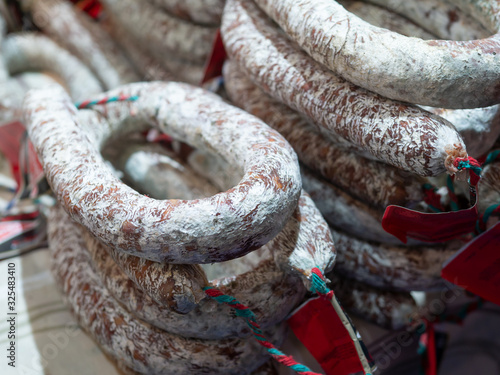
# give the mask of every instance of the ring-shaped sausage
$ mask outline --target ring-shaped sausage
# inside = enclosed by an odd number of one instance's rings
[[[495,34],[488,38],[465,41],[439,40],[426,41],[416,38],[410,38],[394,32],[373,26],[347,11],[335,1],[329,0],[256,0],[257,4],[296,42],[314,59],[352,83],[391,99],[424,105],[448,108],[471,108],[489,106],[500,102],[500,32],[500,21],[498,16],[494,16],[493,27]],[[475,7],[476,13],[489,21],[494,12],[498,13],[497,1],[477,1]]]
[[[284,138],[255,117],[224,102],[218,96],[186,84],[158,83],[133,84],[108,92],[106,96],[137,96],[137,101],[107,104],[103,113],[113,128],[154,126],[180,140],[209,152],[217,152],[231,164],[240,166],[243,176],[239,184],[225,192],[207,198],[190,201],[180,200],[157,200],[146,197],[125,185],[112,174],[97,149],[78,122],[74,105],[61,87],[29,92],[24,103],[25,122],[47,178],[57,198],[73,219],[85,226],[104,243],[127,253],[152,260],[174,263],[210,263],[236,258],[264,245],[280,232],[296,208],[301,190],[300,172],[296,155]]]

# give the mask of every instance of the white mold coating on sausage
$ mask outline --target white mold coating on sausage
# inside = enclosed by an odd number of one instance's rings
[[[486,39],[467,41],[434,40],[430,41],[407,37],[369,24],[347,11],[335,1],[327,0],[256,0],[257,4],[295,41],[314,59],[351,82],[388,98],[417,104],[449,108],[474,108],[497,104],[500,100],[500,68],[496,54],[500,45],[500,35],[496,34]]]
[[[32,12],[42,14],[32,18],[35,24],[56,41],[86,64],[99,79],[105,89],[111,89],[126,83],[138,81],[139,78],[128,61],[111,38],[101,27],[98,23],[91,20],[89,16],[82,11],[75,10],[74,6],[68,3],[57,0],[34,0],[32,7]]]
[[[2,45],[2,54],[7,68],[11,75],[31,70],[44,71],[49,71],[61,77],[71,96],[76,101],[83,100],[102,91],[101,85],[97,79],[87,67],[79,60],[47,37],[41,34],[27,33],[20,34],[9,34]]]
[[[52,256],[52,272],[63,294],[64,299],[71,309],[78,322],[110,357],[141,374],[191,374],[195,373],[218,374],[222,371],[228,374],[239,374],[246,371],[250,372],[268,359],[264,349],[253,338],[245,339],[205,340],[189,339],[163,331],[134,317],[111,296],[90,266],[90,258],[85,248],[75,223],[54,213],[49,220],[49,239]],[[281,341],[285,329],[283,325],[273,330],[268,337],[272,342]]]
[[[157,6],[162,8],[174,16],[198,24],[208,26],[219,26],[225,2],[225,0],[148,0]]]
[[[362,241],[336,230],[331,229],[337,250],[337,263],[335,269],[338,273],[379,288],[398,291],[433,290],[442,286],[441,271],[443,263],[453,255],[462,245],[459,240],[438,246],[394,246]]]
[[[265,244],[281,230],[295,209],[301,190],[300,174],[296,155],[283,137],[256,118],[225,103],[216,95],[188,85],[176,83],[130,84],[119,90],[108,92],[105,96],[138,95],[138,101],[105,105],[105,115],[113,128],[119,128],[122,123],[148,123],[187,143],[210,152],[216,150],[232,164],[240,165],[246,175],[235,188],[208,198],[192,201],[158,201],[143,196],[123,184],[110,173],[96,147],[85,134],[76,117],[76,110],[61,88],[30,92],[25,101],[25,121],[49,182],[59,200],[71,216],[104,242],[126,252],[152,260],[179,263],[207,263],[226,260],[241,256]],[[113,118],[123,120],[114,123]]]
[[[174,17],[146,1],[128,0],[103,0],[102,3],[106,10],[126,28],[136,41],[140,42],[148,51],[161,61],[165,58],[169,59],[173,55],[191,62],[203,64],[210,54],[212,45],[216,32],[216,28],[195,25]]]
[[[342,138],[376,159],[408,171],[424,176],[437,175],[447,171],[454,173],[451,162],[455,157],[466,155],[464,142],[450,123],[419,108],[402,103],[389,100],[368,92],[334,75],[291,44],[252,3],[235,0],[229,0],[223,16],[222,35],[229,56],[248,74],[251,79],[270,95],[312,119],[315,124],[328,130],[331,139]]]
[[[421,0],[417,2],[405,2],[389,0],[370,0],[375,3],[386,6],[416,22],[420,26],[416,25],[408,19],[387,9],[357,1],[346,1],[340,2],[347,10],[376,26],[386,28],[404,35],[418,37],[422,39],[435,39],[433,35],[429,34],[420,27],[430,28],[442,39],[464,40],[475,39],[481,36],[487,36],[488,32],[471,17],[465,14],[454,5],[434,0]],[[498,113],[499,105],[481,108],[469,109],[449,109],[426,107],[422,108],[443,118],[453,124],[464,140],[469,155],[476,158],[480,157],[490,149],[500,132],[500,117]]]
[[[457,7],[456,0],[420,0],[417,2],[409,1],[387,0],[368,0],[368,2],[378,5],[392,12],[395,17],[405,18],[413,22],[429,33],[433,34],[433,37],[427,37],[423,35],[409,35],[399,30],[384,26],[383,24],[374,23],[346,7],[346,9],[378,27],[384,27],[392,31],[408,36],[413,36],[422,39],[447,39],[459,41],[487,38],[491,33],[467,12],[463,11]]]
[[[22,104],[27,91],[33,88],[41,88],[55,83],[54,79],[47,75],[42,73],[29,72],[25,73],[22,73],[10,78],[5,82],[0,85],[0,124],[1,124],[22,119]]]
[[[250,113],[260,118],[283,135],[296,151],[300,161],[311,169],[322,175],[326,180],[343,189],[348,189],[350,194],[372,206],[383,209],[390,204],[409,206],[424,199],[422,187],[424,179],[408,174],[388,165],[363,158],[356,154],[352,150],[329,141],[314,127],[305,120],[301,115],[274,99],[270,97],[248,79],[233,61],[226,61],[223,71],[226,91],[232,102]]]

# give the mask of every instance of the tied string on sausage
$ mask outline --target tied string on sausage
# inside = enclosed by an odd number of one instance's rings
[[[459,157],[454,160],[453,165],[460,171],[466,169],[468,169],[470,173],[470,184],[473,186],[477,186],[481,176],[481,170],[482,172],[481,166],[477,160],[471,157],[461,158]]]
[[[255,338],[261,346],[265,347],[269,354],[280,363],[290,368],[299,374],[304,375],[321,375],[312,371],[306,366],[295,361],[292,356],[287,356],[266,339],[257,321],[254,313],[246,306],[242,304],[234,298],[225,294],[211,286],[208,286],[203,289],[208,296],[216,301],[227,305],[234,309],[236,316],[242,317],[244,319],[251,330]]]
[[[467,157],[463,158],[456,158],[453,164],[458,171],[461,171],[465,169],[469,169],[470,175],[469,183],[471,186],[471,202],[475,202],[476,193],[475,191],[481,176],[482,167],[480,162],[471,157]],[[429,183],[427,183],[422,186],[425,196],[424,201],[430,210],[437,213],[444,212],[447,210],[442,203],[442,196],[438,193],[438,189]],[[455,176],[448,175],[446,185],[450,201],[449,203],[451,211],[459,211],[459,201],[454,189],[454,180]],[[483,168],[486,164],[486,161],[483,165]],[[498,150],[497,157],[500,150]]]
[[[114,102],[125,101],[137,101],[139,97],[137,96],[133,96],[119,95],[121,96],[106,97],[99,100],[88,100],[77,103],[74,105],[79,109],[86,109],[96,105],[100,105]]]
[[[356,350],[359,361],[365,375],[371,375],[372,368],[374,364],[373,360],[369,354],[367,349],[348,315],[344,311],[333,291],[327,287],[326,282],[327,281],[322,271],[318,267],[314,267],[311,271],[311,291],[330,301],[339,318],[341,319],[346,329],[354,344],[354,349]]]
[[[265,338],[253,312],[246,306],[242,304],[234,298],[225,294],[221,291],[211,286],[208,286],[203,289],[208,296],[218,302],[230,306],[235,312],[236,316],[242,317],[246,322],[259,344],[265,347],[272,357],[280,363],[290,368],[299,374],[304,375],[320,375],[312,371],[306,366],[295,361],[292,356],[288,356],[279,350]],[[334,292],[327,287],[325,277],[319,268],[315,267],[311,273],[311,291],[321,296],[332,300],[334,298]],[[365,369],[365,375],[371,375],[370,371]]]

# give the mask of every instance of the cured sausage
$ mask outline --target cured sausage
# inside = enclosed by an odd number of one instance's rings
[[[227,61],[223,70],[226,90],[233,103],[260,118],[269,125],[281,133],[294,148],[301,162],[319,173],[327,180],[342,189],[349,190],[350,194],[372,206],[384,209],[387,205],[392,204],[407,206],[423,200],[422,187],[424,180],[416,176],[411,176],[395,168],[382,163],[362,158],[348,149],[334,144],[324,137],[322,133],[315,128],[296,112],[268,96],[245,76],[233,61]]]
[[[111,295],[136,317],[167,332],[189,338],[210,339],[219,339],[233,337],[249,337],[251,332],[244,320],[232,313],[229,307],[207,299],[198,301],[196,308],[185,314],[173,313],[171,309],[154,302],[147,294],[142,292],[136,285],[118,266],[101,243],[87,233],[83,235],[87,249],[90,253],[94,270]],[[248,306],[256,313],[259,324],[265,330],[285,320],[288,315],[304,298],[306,290],[300,279],[280,272],[275,265],[267,246],[236,260],[230,261],[239,264],[234,266],[217,263],[217,269],[231,275],[221,280],[211,280],[220,290]],[[153,284],[163,280],[176,278],[175,283],[193,285],[193,281],[188,275],[171,272],[162,275],[153,273],[147,275]],[[220,271],[213,273],[221,275]]]
[[[448,39],[462,41],[486,38],[492,34],[473,17],[459,8],[456,1],[452,0],[421,0],[417,2],[404,2],[396,0],[368,0],[368,2],[375,4],[388,9],[394,13],[396,17],[400,15],[412,21],[428,32],[435,36],[430,38],[424,36],[414,35],[408,35],[390,27],[386,27],[391,30],[407,36],[414,36],[423,39]],[[346,7],[346,9],[354,13],[368,22],[373,23],[357,13]],[[377,24],[373,26],[385,27]]]
[[[453,124],[462,137],[467,147],[467,151],[470,156],[477,158],[487,153],[492,147],[496,140],[500,135],[500,105],[482,108],[457,110],[437,108],[425,108],[435,114],[440,116]]]
[[[220,24],[222,12],[225,4],[225,0],[150,0],[153,4],[166,10],[166,11],[174,16],[197,24],[209,26],[217,26]]]
[[[48,38],[40,34],[28,33],[22,34],[9,34],[4,41],[2,45],[2,54],[6,67],[11,75],[31,70],[52,72],[61,78],[74,101],[82,100],[103,91],[99,82],[92,73],[82,62]]]
[[[256,0],[257,4],[295,41],[313,58],[352,83],[391,99],[436,107],[455,108],[472,108],[493,105],[500,102],[500,68],[496,54],[500,46],[500,36],[496,34],[488,38],[468,41],[435,40],[427,41],[408,37],[383,29],[375,27],[348,12],[334,0]],[[499,22],[496,18],[495,33],[499,31]],[[483,4],[496,4],[496,1],[482,1]],[[490,17],[490,13],[481,13],[483,18]]]
[[[378,289],[351,279],[342,278],[337,276],[332,272],[326,275],[332,282],[332,288],[345,309],[351,313],[386,328],[393,330],[397,330],[407,326],[410,322],[410,317],[415,315],[418,310],[418,306],[409,292],[393,292]]]
[[[384,0],[374,1],[375,4],[371,4],[363,1],[343,0],[337,2],[340,4],[348,11],[367,22],[375,26],[385,28],[403,35],[411,37],[415,37],[428,40],[429,39],[435,39],[436,36],[425,30],[421,24],[417,25],[413,19],[411,20],[396,13],[399,7],[395,7],[390,10],[381,6],[375,5],[379,2],[384,2]]]
[[[105,89],[110,89],[126,83],[134,82],[139,78],[128,61],[107,33],[102,29],[100,25],[93,21],[83,12],[76,11],[74,6],[69,3],[56,0],[35,0],[32,4],[33,20],[37,26],[88,66],[100,81]]]
[[[332,239],[327,225],[309,197],[303,193],[299,201],[299,205],[281,233],[275,239],[258,250],[235,260],[203,266],[208,278],[226,293],[236,298],[259,312],[259,323],[264,327],[282,320],[303,296],[304,284],[309,287],[312,268],[319,267],[324,270],[331,269],[335,258],[335,252]],[[231,327],[242,326],[244,333],[248,333],[244,324],[225,324],[226,328],[214,324],[212,317],[206,315],[205,309],[201,306],[194,312],[190,313],[187,317],[200,322],[205,327],[201,330],[194,325],[189,325],[189,321],[185,319],[174,324],[169,323],[172,319],[158,319],[178,330],[183,329],[183,333],[176,331],[184,336],[223,334]],[[147,175],[151,167],[157,168],[163,164],[172,165],[171,160],[166,160],[167,152],[161,151],[141,165]],[[173,175],[179,172],[179,168],[171,169],[171,174],[158,174],[154,184],[164,187],[177,178]],[[156,289],[154,285],[165,279],[166,273],[148,273],[146,279],[149,285],[148,294]],[[130,149],[136,152],[140,149],[153,155],[159,149],[153,145],[143,145],[142,147],[134,146]],[[128,255],[122,255],[117,262],[128,274]],[[169,188],[162,191],[158,189],[156,198],[168,198]],[[130,163],[125,163],[125,174],[130,173]],[[193,191],[178,196],[182,198],[194,195]],[[113,258],[117,259],[116,251],[108,248]],[[151,188],[145,185],[139,185],[143,189],[150,190]],[[192,173],[191,182],[199,177]],[[95,248],[87,239],[88,248]],[[130,277],[137,283],[138,277]],[[302,278],[302,286],[296,283]],[[170,282],[164,282],[168,285],[177,284]],[[124,154],[130,154],[127,147]],[[148,314],[153,317],[159,314]],[[181,194],[180,190],[174,193]],[[187,185],[184,190],[189,190]],[[195,198],[201,198],[198,194]],[[274,255],[274,261],[270,258]]]
[[[486,31],[473,19],[469,16],[465,16],[456,6],[433,0],[428,1],[406,2],[387,0],[371,0],[379,4],[385,5],[411,19],[423,27],[430,27],[441,39],[454,39],[459,40],[476,39],[478,35],[485,35]],[[464,140],[469,155],[475,158],[480,157],[488,151],[500,134],[500,117],[498,113],[499,105],[489,107],[470,109],[448,109],[428,107],[422,107],[426,110],[440,116],[453,124]],[[404,35],[418,37],[424,39],[431,39],[435,38],[407,19],[386,9],[357,1],[344,1],[340,3],[348,10],[367,21],[376,26],[386,28]]]
[[[339,229],[359,239],[397,245],[402,245],[401,241],[383,229],[381,223],[384,211],[375,209],[358,200],[353,198],[342,189],[338,188],[317,176],[306,167],[302,166],[301,171],[303,186],[304,190],[308,192],[325,219],[332,227]],[[409,239],[409,244],[415,244],[419,242]]]
[[[137,141],[124,143],[121,141],[121,147],[116,151],[117,155],[110,160],[115,167],[124,172],[124,181],[136,190],[153,197],[165,199],[178,199],[189,200],[211,196],[221,192],[206,179],[198,175],[190,166],[185,164],[171,151],[157,144],[149,144]],[[108,148],[107,153],[111,153]],[[106,154],[102,155],[107,158]]]
[[[219,97],[203,90],[181,83],[152,83],[148,84],[132,84],[106,94],[110,96],[137,96],[137,101],[107,104],[103,113],[114,129],[144,123],[155,126],[182,141],[205,150],[215,150],[232,164],[240,165],[243,177],[240,183],[232,189],[209,198],[191,201],[172,200],[160,201],[143,196],[123,184],[110,173],[96,147],[82,129],[76,117],[76,109],[60,87],[39,91],[31,91],[25,100],[25,122],[44,169],[45,174],[57,197],[71,217],[88,228],[101,241],[122,251],[152,260],[176,263],[208,263],[232,259],[260,247],[280,232],[294,211],[301,192],[300,174],[296,156],[289,144],[276,132],[256,118],[223,102]]]
[[[291,45],[259,10],[250,2],[229,0],[225,9],[221,32],[228,54],[248,74],[251,79],[269,94],[310,118],[319,126],[326,129],[332,140],[342,138],[373,158],[423,176],[437,175],[447,171],[452,174],[457,171],[452,164],[456,157],[466,157],[465,144],[452,125],[443,119],[417,108],[383,98],[361,89],[334,75]]]
[[[198,26],[173,17],[146,1],[130,0],[103,0],[101,2],[108,12],[122,25],[126,28],[131,36],[157,58],[161,61],[165,58],[169,59],[173,56],[195,63],[203,64],[209,55],[216,32],[216,28]]]
[[[103,23],[104,26],[116,41],[123,49],[136,68],[141,74],[143,79],[148,81],[153,80],[178,80],[194,84],[199,84],[203,77],[203,66],[177,59],[174,54],[160,59],[152,55],[143,44],[133,39],[130,32],[116,20],[109,16]]]
[[[34,88],[41,88],[55,83],[54,79],[45,74],[41,73],[28,72],[19,74],[9,79],[0,85],[0,124],[11,122],[22,118],[22,102],[27,91]]]
[[[142,374],[191,374],[195,373],[218,374],[222,372],[229,374],[239,374],[243,372],[250,372],[265,362],[268,358],[263,347],[258,344],[254,338],[244,339],[207,340],[189,339],[163,331],[134,317],[113,298],[102,284],[90,265],[90,256],[86,250],[77,226],[60,211],[54,210],[49,220],[49,240],[52,257],[52,272],[67,304],[71,309],[78,322],[110,357],[132,370]],[[285,327],[283,325],[272,330],[269,339],[274,342],[283,340]]]
[[[140,289],[158,304],[178,313],[185,314],[193,310],[202,299],[206,297],[202,289],[207,283],[206,277],[199,265],[193,265],[171,264],[163,262],[159,263],[120,252],[112,247],[106,247],[105,249],[101,243],[95,244],[95,240],[90,234],[86,234],[86,242],[88,247],[94,246],[102,246],[100,251],[108,251],[113,260]]]
[[[442,264],[454,254],[462,245],[459,240],[438,246],[400,246],[386,245],[363,241],[347,235],[332,228],[332,232],[337,252],[336,272],[343,275],[379,288],[396,291],[433,290],[442,286],[441,272]]]

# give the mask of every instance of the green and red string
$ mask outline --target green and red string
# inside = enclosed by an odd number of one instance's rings
[[[77,103],[74,105],[79,109],[84,109],[89,108],[96,105],[101,105],[110,103],[114,102],[129,101],[134,101],[138,100],[139,96],[137,96],[118,95],[120,96],[107,97],[97,100],[88,100]]]
[[[220,303],[230,306],[235,312],[236,316],[242,317],[244,319],[251,330],[254,337],[260,345],[264,347],[271,356],[280,363],[290,368],[299,374],[304,375],[321,375],[314,372],[306,366],[295,361],[292,356],[288,356],[282,352],[266,339],[257,321],[254,313],[250,309],[250,308],[242,304],[234,298],[225,294],[214,287],[208,286],[203,289],[208,296]]]
[[[232,297],[224,294],[223,292],[211,286],[208,286],[203,289],[208,296],[220,303],[230,306],[234,311],[236,315],[244,319],[251,330],[254,337],[261,346],[265,347],[268,353],[276,360],[280,363],[290,368],[299,374],[304,375],[321,375],[312,371],[306,366],[295,361],[292,356],[288,356],[282,352],[266,339],[256,319],[255,315],[249,308]],[[326,284],[326,280],[323,274],[319,268],[315,267],[311,273],[311,291],[323,296],[333,297],[333,291],[328,288]]]
[[[477,186],[481,176],[482,169],[480,163],[475,159],[471,157],[466,157],[462,158],[456,158],[452,164],[460,171],[468,168],[470,175],[470,184],[473,186]]]

